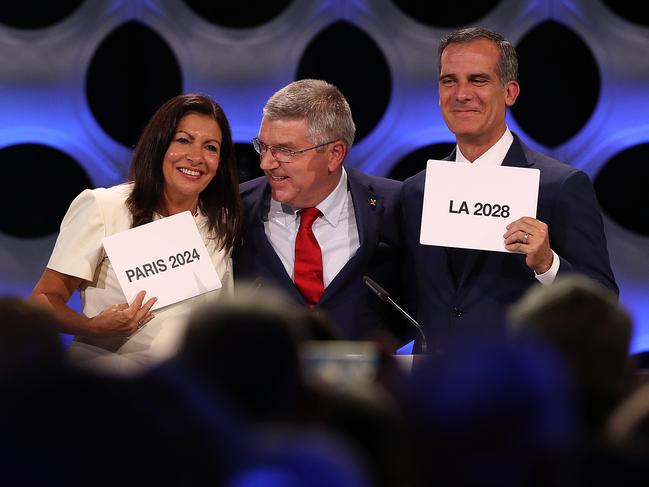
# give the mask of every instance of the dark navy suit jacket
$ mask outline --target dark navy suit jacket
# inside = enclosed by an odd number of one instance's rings
[[[379,300],[364,284],[362,278],[366,274],[392,293],[402,289],[402,244],[400,219],[401,213],[399,198],[402,182],[368,175],[347,166],[348,187],[351,194],[360,241],[360,247],[325,290],[315,309],[325,311],[344,339],[361,339],[372,335],[379,328],[392,331],[393,323],[388,323],[394,316],[388,305]],[[296,302],[306,307],[306,303],[294,284],[265,234],[264,221],[267,217],[270,201],[270,189],[264,176],[241,184],[240,188],[245,210],[243,235],[240,245],[236,246],[233,254],[235,283],[243,279],[250,281],[256,279],[261,286],[271,286],[284,292]]]
[[[526,264],[524,254],[466,250],[466,259],[462,274],[456,278],[451,271],[450,254],[453,250],[443,247],[419,244],[425,177],[425,170],[405,181],[402,191],[405,243],[410,256],[414,261],[417,292],[417,316],[427,335],[430,349],[443,349],[450,339],[467,332],[504,328],[508,307],[522,296],[530,286],[538,283],[533,272]],[[617,293],[618,289],[610,265],[601,215],[592,184],[585,173],[530,149],[516,136],[503,162],[505,166],[540,168],[540,186],[536,218],[548,225],[551,249],[560,257],[559,275],[572,272],[582,273],[596,280]],[[447,158],[454,161],[455,153]]]

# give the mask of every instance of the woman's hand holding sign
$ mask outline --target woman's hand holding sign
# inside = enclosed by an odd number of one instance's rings
[[[126,303],[116,304],[106,309],[91,319],[92,326],[94,335],[109,336],[107,335],[130,336],[155,317],[150,311],[157,300],[155,297],[151,298],[144,302],[146,291],[140,291],[130,306]]]
[[[158,299],[154,297],[149,299],[144,304],[145,291],[140,291],[130,305],[126,303],[115,304],[105,309],[97,315],[91,318],[75,312],[68,308],[66,304],[76,289],[80,288],[82,279],[64,274],[50,269],[46,269],[35,289],[34,299],[65,319],[61,332],[82,336],[130,336],[141,326],[149,322],[155,316],[149,311]]]

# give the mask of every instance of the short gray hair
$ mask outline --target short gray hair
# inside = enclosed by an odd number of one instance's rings
[[[291,83],[273,94],[266,104],[263,110],[264,119],[272,120],[306,119],[308,126],[307,135],[316,145],[339,139],[345,142],[347,149],[351,148],[355,134],[355,127],[352,117],[350,107],[342,93],[333,85],[321,80],[305,79]]]
[[[441,75],[441,59],[443,51],[450,44],[471,42],[480,39],[486,39],[492,41],[498,49],[500,54],[497,71],[502,88],[510,81],[517,81],[518,77],[518,62],[516,50],[513,45],[500,34],[481,27],[472,27],[454,31],[448,34],[441,39],[438,50],[438,71]]]

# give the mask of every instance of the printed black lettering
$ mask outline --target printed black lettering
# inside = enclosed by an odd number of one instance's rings
[[[473,215],[479,216],[508,218],[510,214],[510,207],[506,205],[495,204],[478,202],[474,204],[474,210]]]

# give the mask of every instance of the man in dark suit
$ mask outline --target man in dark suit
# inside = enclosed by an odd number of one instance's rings
[[[325,312],[344,339],[368,338],[381,329],[389,328],[392,317],[387,307],[365,287],[362,278],[366,274],[392,291],[400,288],[401,263],[400,206],[400,182],[367,175],[342,164],[354,140],[355,128],[348,103],[337,88],[321,80],[301,80],[290,84],[273,95],[264,108],[259,135],[253,140],[264,176],[242,184],[240,189],[245,209],[244,232],[241,245],[233,250],[235,281],[256,281],[258,285],[279,288],[299,304]]]
[[[536,218],[524,217],[503,228],[505,249],[521,253],[490,252],[423,245],[419,244],[424,190],[425,170],[404,182],[402,193],[406,246],[415,263],[419,321],[426,331],[431,346],[443,349],[448,340],[462,333],[483,330],[503,329],[507,307],[519,299],[535,283],[550,284],[559,273],[581,273],[597,280],[617,293],[618,289],[610,266],[602,220],[592,185],[586,174],[532,150],[507,128],[505,116],[507,108],[515,103],[520,90],[517,80],[517,57],[514,47],[499,34],[480,28],[470,28],[453,32],[442,39],[439,48],[439,104],[446,124],[456,137],[457,147],[448,159],[459,163],[477,165],[500,165],[540,169],[540,186]]]

